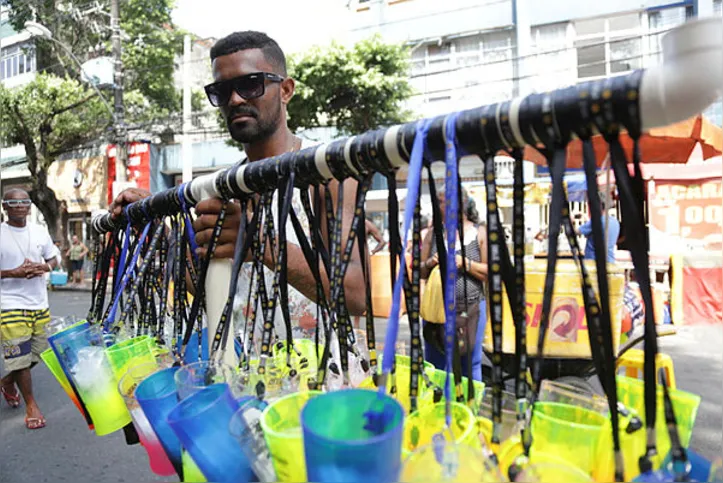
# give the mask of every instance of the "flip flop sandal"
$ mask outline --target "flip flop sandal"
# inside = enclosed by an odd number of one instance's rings
[[[7,391],[5,387],[0,387],[0,392],[4,397],[8,405],[12,408],[18,408],[20,405],[20,398],[18,393],[11,394]]]
[[[40,417],[41,418],[25,418],[26,429],[33,430],[44,428],[46,426],[46,422],[44,418]]]

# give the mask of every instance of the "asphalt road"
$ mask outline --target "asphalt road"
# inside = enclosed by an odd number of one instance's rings
[[[48,422],[47,428],[35,431],[25,430],[23,409],[11,410],[0,400],[0,483],[32,483],[68,481],[77,483],[175,481],[171,478],[158,478],[149,471],[145,451],[139,445],[127,447],[122,432],[98,438],[88,430],[81,416],[44,365],[40,364],[33,371],[34,385],[36,396]],[[723,455],[723,411],[721,404],[723,397],[723,328],[719,326],[681,327],[677,335],[661,339],[661,349],[674,358],[678,387],[702,396],[691,446],[697,452],[711,459]],[[57,292],[50,295],[52,314],[58,316],[73,314],[83,316],[87,310],[89,293]],[[384,320],[377,319],[377,333],[383,338],[385,326]],[[400,335],[408,333],[403,326]]]

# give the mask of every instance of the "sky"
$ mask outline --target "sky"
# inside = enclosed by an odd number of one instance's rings
[[[343,41],[347,13],[346,4],[348,0],[177,0],[173,15],[174,23],[198,36],[220,38],[232,32],[242,30],[256,30],[264,32],[276,40],[287,54],[304,50],[314,45],[327,45],[333,37]]]

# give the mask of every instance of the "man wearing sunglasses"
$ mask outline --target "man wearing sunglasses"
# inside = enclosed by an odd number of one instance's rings
[[[11,189],[4,194],[2,205],[8,219],[0,227],[0,326],[0,337],[6,369],[10,373],[2,379],[0,389],[7,403],[16,409],[20,404],[17,387],[26,402],[26,425],[28,429],[39,429],[45,426],[45,420],[34,398],[30,370],[39,360],[40,354],[48,347],[43,327],[50,319],[47,290],[44,274],[53,270],[57,263],[57,250],[46,228],[27,221],[31,203],[28,193],[20,189]]]
[[[308,147],[288,129],[286,107],[294,95],[295,81],[287,75],[285,55],[277,43],[263,33],[251,31],[233,33],[217,42],[210,51],[214,81],[204,88],[211,104],[220,109],[232,138],[243,145],[248,163]],[[290,220],[287,226],[287,259],[291,320],[298,325],[294,330],[297,336],[312,337],[316,323],[316,282],[299,246]],[[357,250],[353,250],[345,281],[346,302],[351,315],[361,315],[366,307],[363,274]],[[217,198],[200,202],[196,207],[197,219],[194,224],[200,256],[204,256],[222,204]],[[240,219],[240,205],[229,204],[226,220],[214,253],[214,258],[232,258]],[[342,247],[344,246],[355,208],[356,181],[350,179],[344,182],[343,233]],[[250,263],[242,271],[236,298],[238,311],[246,312],[249,308],[243,306],[248,299]],[[137,191],[121,193],[110,209],[115,215],[120,215],[123,206],[146,195]],[[304,228],[308,234],[308,223],[301,205],[298,190],[294,190],[293,205]],[[332,198],[336,200],[339,183],[333,180],[328,185]],[[326,233],[326,213],[323,202],[320,217],[322,229]],[[277,313],[276,329],[279,337],[283,338],[283,325]],[[328,279],[322,267],[322,280],[328,298],[329,290]],[[273,267],[271,252],[267,251],[264,262],[267,267]],[[266,270],[267,287],[271,286],[271,270]]]

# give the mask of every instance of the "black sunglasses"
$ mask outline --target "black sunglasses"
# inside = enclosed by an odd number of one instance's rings
[[[227,105],[234,91],[241,97],[247,100],[258,98],[264,95],[265,91],[265,80],[267,79],[273,82],[282,82],[284,78],[276,74],[264,72],[258,72],[206,85],[204,89],[211,104],[216,107],[221,107]]]

